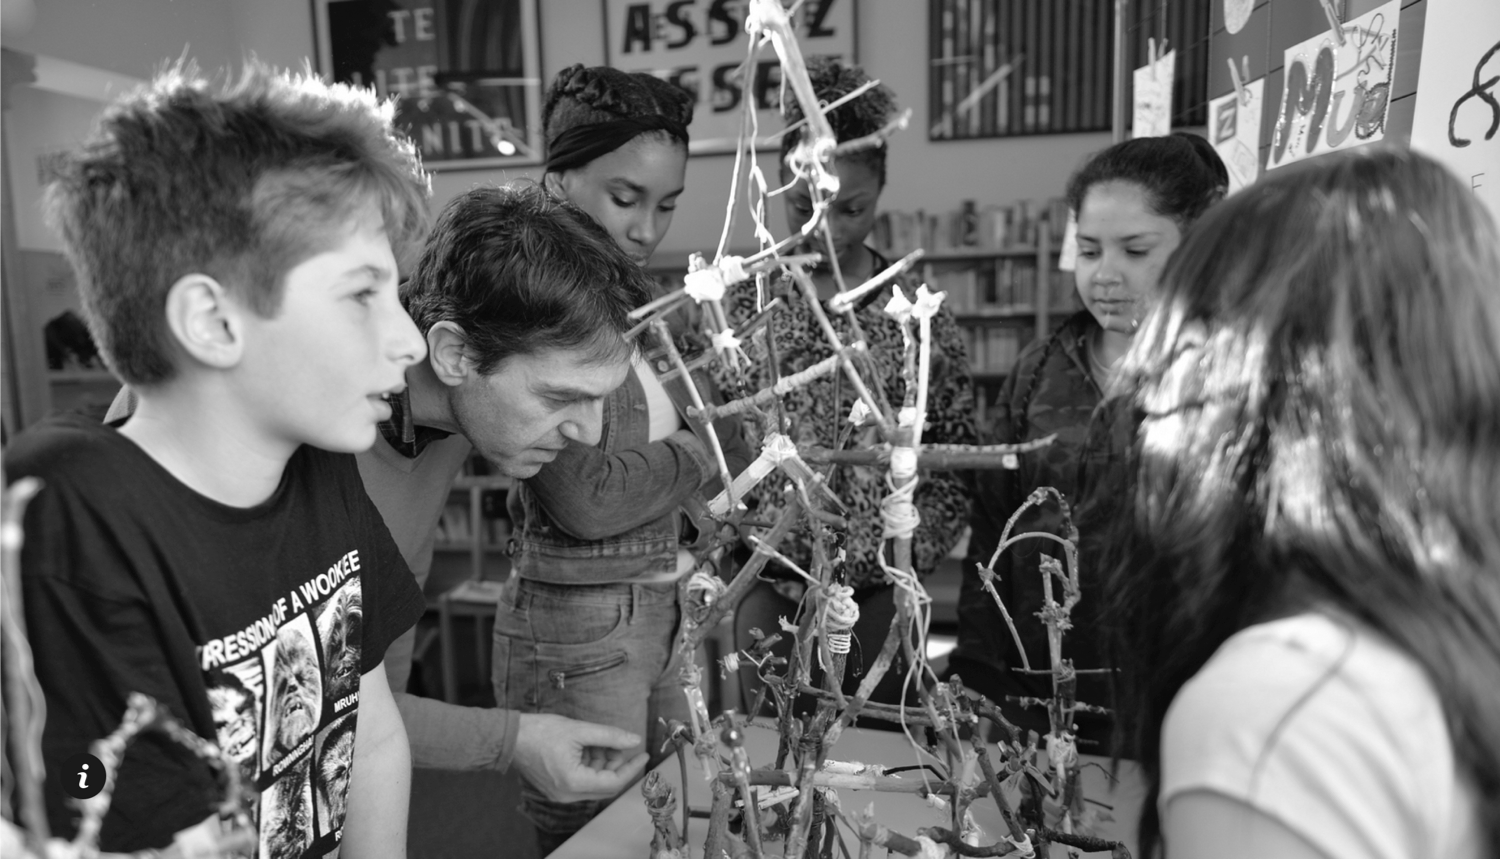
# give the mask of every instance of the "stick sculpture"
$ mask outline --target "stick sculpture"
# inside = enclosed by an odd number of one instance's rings
[[[1104,712],[1075,698],[1076,670],[1062,655],[1062,644],[1079,594],[1077,540],[1065,500],[1053,489],[1038,489],[1007,525],[995,557],[979,572],[1008,622],[1009,614],[991,583],[999,554],[1023,539],[1049,539],[1060,544],[1062,561],[1049,557],[1041,565],[1046,604],[1038,616],[1048,630],[1048,667],[1025,670],[1052,675],[1053,697],[1017,703],[1047,708],[1051,729],[1045,739],[1021,733],[991,701],[965,692],[959,679],[940,683],[923,658],[929,599],[913,572],[911,538],[919,520],[912,501],[919,469],[1017,468],[1019,456],[1046,446],[1050,438],[1020,445],[923,447],[921,436],[926,414],[932,319],[945,295],[921,288],[911,297],[897,287],[886,309],[905,331],[904,398],[899,408],[884,408],[860,373],[857,357],[866,349],[851,309],[860,297],[888,285],[912,267],[920,250],[850,290],[834,265],[841,292],[828,306],[850,320],[855,342],[840,340],[805,268],[810,258],[782,256],[800,237],[829,229],[824,216],[840,187],[831,159],[860,147],[877,146],[906,123],[904,116],[870,138],[838,145],[808,77],[788,11],[777,0],[751,0],[746,26],[751,38],[743,71],[768,44],[782,63],[784,96],[801,102],[807,126],[786,164],[809,188],[814,212],[798,234],[776,243],[761,221],[769,191],[754,158],[754,112],[747,105],[723,239],[712,264],[695,256],[682,289],[638,310],[638,331],[653,327],[691,388],[690,365],[673,349],[662,318],[686,301],[698,301],[715,360],[734,373],[750,362],[740,343],[754,335],[773,340],[778,298],[738,330],[729,328],[721,300],[728,284],[778,273],[794,282],[804,311],[817,321],[833,357],[723,406],[706,406],[695,390],[689,417],[706,427],[717,416],[739,415],[763,429],[760,456],[709,505],[720,526],[714,539],[699,551],[699,569],[682,584],[683,625],[676,645],[691,722],[670,732],[687,774],[686,755],[696,756],[711,789],[705,857],[849,857],[851,841],[862,858],[876,846],[909,856],[1046,856],[1052,843],[1077,851],[1129,856],[1123,844],[1091,837],[1079,785],[1079,761],[1072,721],[1078,711]],[[832,549],[844,506],[813,466],[886,465],[890,490],[881,512],[893,557],[877,561],[897,590],[897,617],[853,697],[842,692],[850,632],[859,614],[849,589],[833,581]],[[768,695],[777,707],[778,752],[772,766],[753,766],[744,745],[743,722],[732,712],[711,716],[692,657],[701,643],[774,558],[807,582],[798,620],[722,660],[725,676],[753,668],[764,684],[749,712],[759,713]],[[851,422],[876,428],[882,441],[873,449],[850,451],[799,448],[778,429],[779,398],[814,379],[841,373],[859,397]],[[829,757],[842,731],[863,717],[900,724],[927,760],[919,776],[897,776],[881,766],[844,764]],[[787,504],[764,536],[750,538],[752,557],[727,584],[713,574],[712,558],[738,538],[745,509],[736,500],[776,471],[789,481]],[[950,825],[903,835],[875,822],[872,810],[846,812],[839,803],[838,789],[917,793],[946,808]],[[650,854],[657,859],[691,856],[686,803],[678,826],[671,786],[652,777],[642,786],[655,831]],[[746,163],[748,204],[763,250],[743,259],[723,255]],[[1010,533],[1022,510],[1049,502],[1061,508],[1067,535]],[[919,703],[902,706],[873,703],[868,698],[901,653],[910,669],[903,683]],[[805,519],[812,534],[811,569],[803,569],[777,551],[782,540]],[[996,804],[1006,830],[988,836],[975,827],[969,808],[984,796]],[[999,729],[998,763],[992,757],[982,720]],[[788,659],[773,657],[771,646],[786,635],[793,643]],[[814,701],[811,714],[797,715],[797,699]],[[727,472],[715,436],[709,435],[721,472]]]
[[[815,230],[831,239],[825,215],[840,186],[830,167],[839,154],[879,145],[905,125],[909,112],[868,138],[838,144],[814,93],[788,11],[776,0],[750,0],[745,26],[751,36],[742,75],[768,44],[781,61],[784,96],[800,101],[807,126],[787,165],[809,187],[814,212],[799,232],[778,243],[763,223],[766,201],[772,195],[754,157],[755,113],[747,102],[723,234],[712,263],[696,257],[682,289],[636,310],[636,332],[655,331],[694,395],[689,417],[704,426],[726,489],[709,507],[720,528],[698,552],[698,569],[682,583],[683,624],[676,644],[691,719],[669,731],[687,781],[687,755],[696,757],[711,789],[705,857],[869,857],[876,846],[905,856],[1047,856],[1050,844],[1126,858],[1124,845],[1091,837],[1081,795],[1073,713],[1101,709],[1075,700],[1076,671],[1062,655],[1062,643],[1079,594],[1077,542],[1065,501],[1055,490],[1039,489],[1022,508],[1052,502],[1062,509],[1067,534],[1009,534],[1021,511],[1008,522],[998,550],[980,574],[1008,623],[1011,617],[991,584],[998,555],[1022,539],[1048,539],[1060,544],[1062,560],[1048,558],[1041,567],[1046,599],[1039,617],[1048,629],[1048,667],[1035,669],[1022,649],[1023,669],[1052,676],[1053,697],[1019,704],[1046,707],[1051,728],[1045,739],[1019,731],[991,701],[965,692],[960,679],[939,683],[923,653],[930,600],[913,571],[911,539],[919,520],[913,502],[919,470],[1017,468],[1018,457],[1050,444],[1051,438],[1014,446],[923,446],[932,319],[945,295],[920,288],[910,297],[897,288],[886,309],[903,327],[905,395],[899,409],[883,405],[860,374],[858,358],[867,347],[851,309],[857,299],[900,278],[921,256],[918,251],[850,290],[832,260],[841,293],[828,304],[850,321],[854,342],[840,340],[804,267],[817,257],[782,254]],[[81,805],[84,821],[74,842],[49,839],[41,798],[40,733],[45,716],[19,611],[20,512],[35,486],[22,481],[5,495],[3,627],[7,740],[5,772],[19,820],[3,820],[0,836],[6,855],[91,858],[110,796],[106,792]],[[886,466],[890,490],[882,509],[885,536],[892,540],[892,557],[876,559],[897,590],[897,617],[853,696],[842,694],[851,630],[859,615],[848,588],[834,582],[832,549],[844,506],[812,466]],[[753,669],[764,684],[749,712],[759,713],[768,695],[777,706],[778,751],[769,766],[752,764],[744,742],[744,723],[734,713],[710,714],[693,656],[704,638],[751,587],[773,558],[808,582],[798,620],[723,658],[725,675]],[[687,371],[710,359],[738,372],[750,363],[739,343],[754,335],[775,339],[772,317],[786,306],[773,300],[739,329],[730,328],[721,301],[726,285],[753,277],[761,284],[774,273],[791,279],[832,350],[832,358],[723,406],[708,406]],[[143,730],[161,730],[209,762],[219,776],[226,830],[208,834],[202,855],[229,855],[254,843],[238,769],[215,746],[183,728],[143,696],[134,696],[119,730],[93,747],[112,775],[126,745]],[[843,375],[859,398],[851,421],[878,430],[880,444],[853,452],[798,447],[778,429],[779,398],[814,379],[835,373]],[[923,761],[918,774],[903,776],[884,766],[843,763],[830,757],[842,732],[861,718],[901,724]],[[776,471],[791,484],[779,519],[751,544],[752,556],[727,585],[713,573],[713,558],[738,537],[745,511],[738,499]],[[840,789],[918,794],[946,811],[948,824],[905,834],[879,824],[871,808],[846,811],[838,798]],[[664,781],[654,773],[641,786],[655,833],[648,851],[654,859],[685,859],[698,854],[686,843],[690,810]],[[739,415],[761,426],[762,450],[750,467],[732,481],[711,422],[722,415]],[[712,352],[690,363],[672,347],[663,319],[687,300],[699,303]],[[746,258],[726,256],[742,175],[761,251]],[[918,703],[904,706],[871,702],[869,698],[900,652],[909,668],[903,683]],[[777,548],[806,519],[813,537],[810,569],[802,570]],[[981,833],[968,810],[986,798],[998,808],[1005,830]],[[785,660],[770,649],[785,634],[794,645]],[[993,758],[984,722],[1000,732]],[[812,700],[812,712],[799,716],[793,702]],[[186,855],[180,844],[157,855]]]

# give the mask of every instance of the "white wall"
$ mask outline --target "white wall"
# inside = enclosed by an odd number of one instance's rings
[[[945,210],[965,199],[991,204],[1059,195],[1068,175],[1086,154],[1108,144],[1107,133],[934,143],[928,141],[926,4],[917,0],[859,0],[858,52],[863,65],[895,90],[901,103],[914,111],[912,128],[894,138],[889,158],[889,182],[882,203],[885,208]],[[187,49],[207,68],[231,64],[250,52],[277,65],[299,65],[313,53],[312,0],[46,0],[37,4],[34,24],[28,32],[4,32],[3,44],[19,50],[61,58],[140,78]],[[687,190],[661,252],[675,255],[691,250],[710,250],[718,241],[730,179],[732,156],[699,156],[689,163]],[[598,64],[604,60],[603,26],[600,0],[544,0],[541,7],[543,74],[548,78],[570,63]],[[532,174],[536,171],[449,171],[434,178],[435,207],[469,187]],[[743,248],[754,244],[742,216],[732,247]],[[74,128],[39,129],[42,138],[54,133],[62,146]],[[18,220],[35,208],[24,194],[17,193]],[[773,180],[776,175],[772,156],[763,156],[763,168]],[[772,228],[782,229],[781,206],[774,206]],[[35,229],[22,228],[22,234],[35,236]],[[31,169],[15,163],[13,171]]]
[[[62,252],[61,239],[44,225],[41,209],[40,161],[46,154],[70,147],[86,137],[103,106],[102,102],[26,87],[16,87],[11,93],[7,120],[24,117],[24,121],[9,122],[5,130],[10,181],[14,196],[17,239],[22,248]]]
[[[7,28],[0,38],[5,46],[32,54],[52,56],[145,80],[165,61],[180,57],[186,50],[210,67],[240,57],[242,49],[231,12],[236,5],[257,6],[266,0],[36,0],[33,20],[28,31]],[[304,12],[302,20],[279,23],[274,39],[283,39],[310,25],[310,13]]]

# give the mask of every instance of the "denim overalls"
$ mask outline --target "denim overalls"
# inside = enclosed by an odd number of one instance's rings
[[[596,448],[573,444],[536,476],[516,484],[508,501],[516,531],[512,546],[514,573],[499,601],[494,638],[493,679],[498,706],[526,712],[546,712],[622,728],[647,737],[647,749],[657,757],[665,735],[661,719],[688,720],[687,709],[672,651],[679,618],[677,584],[671,580],[685,535],[683,508],[703,509],[703,499],[719,492],[718,470],[707,439],[691,440],[696,427],[684,414],[691,401],[681,377],[662,382],[685,426],[664,440],[649,444],[649,418],[644,387],[633,372],[622,386],[604,399],[602,437]],[[595,815],[605,802],[555,803],[527,785],[523,793],[523,808],[539,829],[539,840],[561,842]],[[752,458],[735,417],[714,423],[732,473],[737,474]],[[671,369],[660,348],[642,359],[659,377]],[[713,397],[712,382],[695,373],[700,392]],[[658,579],[653,583],[631,583],[641,577]]]

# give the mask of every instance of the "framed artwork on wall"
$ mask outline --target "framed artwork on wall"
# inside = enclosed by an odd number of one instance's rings
[[[750,46],[744,24],[749,0],[674,0],[670,2],[632,2],[628,0],[604,0],[606,64],[628,72],[646,71],[683,87],[695,95],[696,105],[690,130],[692,155],[733,152],[742,125],[742,102],[754,98],[760,138],[783,127],[779,112],[780,64],[769,46],[761,51],[755,68],[746,76],[739,73]],[[798,4],[793,20],[804,57],[833,56],[856,63],[856,0],[806,0]]]
[[[433,170],[535,165],[543,160],[541,109],[543,92],[537,0],[313,0],[318,70],[330,80],[374,88],[382,97],[396,97],[396,124],[406,130],[420,149],[425,166]]]

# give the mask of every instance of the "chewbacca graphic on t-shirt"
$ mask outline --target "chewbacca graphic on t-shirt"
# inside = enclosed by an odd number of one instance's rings
[[[218,743],[240,766],[242,777],[259,792],[255,812],[260,834],[257,855],[263,859],[286,859],[329,852],[341,839],[353,753],[361,672],[361,594],[358,552],[350,552],[329,569],[275,602],[266,616],[247,629],[205,645],[200,651]]]

